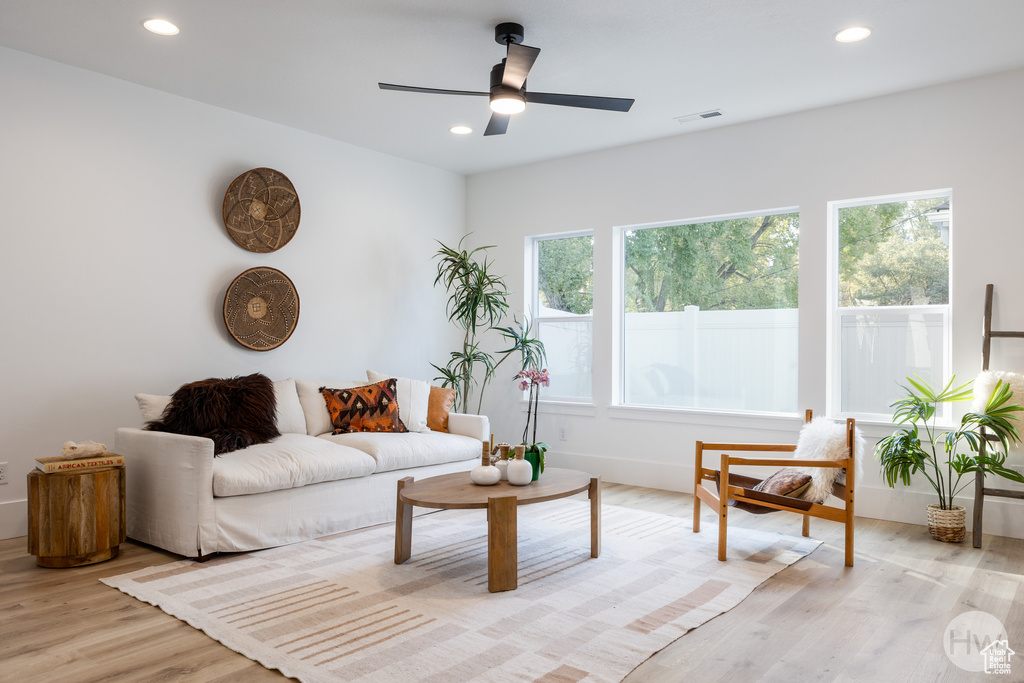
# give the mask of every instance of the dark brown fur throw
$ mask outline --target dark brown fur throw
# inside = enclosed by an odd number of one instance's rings
[[[228,379],[207,379],[183,385],[173,395],[160,420],[148,422],[145,428],[149,430],[205,437],[213,440],[215,455],[239,450],[254,444],[265,443],[280,435],[276,425],[276,399],[273,384],[266,376],[258,373],[247,376]]]

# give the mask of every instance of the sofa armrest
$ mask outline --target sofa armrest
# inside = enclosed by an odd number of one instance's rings
[[[206,438],[128,428],[120,428],[115,433],[115,452],[124,456],[126,471],[126,508],[128,537],[189,557],[203,556],[203,538],[212,539],[216,534],[213,500],[213,468],[214,448],[212,440]]]
[[[488,417],[484,415],[465,414],[452,412],[449,416],[448,429],[450,433],[467,436],[484,441],[490,439],[490,430]]]

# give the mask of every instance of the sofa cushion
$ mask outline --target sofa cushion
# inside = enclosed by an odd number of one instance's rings
[[[277,404],[277,412],[276,419],[278,430],[283,434],[287,433],[306,434],[306,425],[304,413],[299,400],[294,379],[289,379],[273,382]]]
[[[159,420],[165,410],[171,399],[170,395],[155,395],[139,393],[135,396],[144,423]]]
[[[295,380],[289,379],[277,381],[273,383],[277,406],[276,421],[279,433],[291,433],[306,434],[306,421],[303,409],[299,399]],[[169,396],[139,393],[135,395],[144,422],[158,421],[172,398]]]
[[[361,432],[334,435],[330,434],[321,435],[321,439],[357,449],[372,456],[376,463],[375,472],[381,472],[472,459],[479,459],[481,454],[481,440],[455,434],[444,434],[436,432],[422,433],[409,432],[400,434]]]
[[[409,431],[400,418],[398,401],[396,395],[397,381],[394,377],[384,381],[364,386],[345,389],[331,389],[325,387],[321,389],[334,427],[333,434],[356,432],[375,432],[404,433]]]
[[[409,431],[416,432],[428,432],[427,418],[430,387],[429,383],[397,376],[393,374],[385,374],[367,370],[367,380],[372,383],[378,383],[394,377],[397,381],[397,397],[401,420]]]
[[[331,432],[333,428],[324,397],[320,391],[321,387],[340,389],[358,386],[366,382],[348,380],[333,382],[317,382],[301,380],[295,380],[297,393],[305,418],[307,435],[314,436]]]
[[[243,377],[205,379],[183,385],[172,394],[171,400],[160,419],[146,423],[147,430],[205,437],[213,440],[215,455],[239,450],[254,444],[265,443],[280,435],[276,425],[276,399],[273,383],[259,372]]]
[[[373,458],[358,450],[311,437],[307,435],[284,434],[269,442],[224,454],[213,460],[213,482],[214,496],[223,497],[252,494],[299,487],[320,482],[367,476],[374,471],[376,464]]]

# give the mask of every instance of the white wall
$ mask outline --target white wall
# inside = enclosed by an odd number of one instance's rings
[[[1024,173],[1024,69],[982,78],[469,177],[467,225],[477,244],[496,244],[497,270],[515,274],[509,287],[523,293],[523,246],[526,235],[595,230],[594,406],[560,410],[557,406],[542,406],[538,439],[552,443],[551,464],[583,467],[613,481],[692,491],[694,441],[793,440],[801,419],[755,418],[631,409],[613,406],[612,227],[795,206],[801,210],[799,404],[823,415],[826,393],[826,205],[828,201],[952,187],[955,210],[952,286],[954,372],[966,380],[980,369],[980,328],[985,283],[996,283],[996,322],[1006,329],[1024,329],[1024,271],[1019,264],[1024,248],[1024,233],[1017,218]],[[868,453],[857,507],[860,515],[922,523],[929,497],[927,484],[892,492],[879,477],[877,465]],[[513,382],[497,382],[484,407],[499,437],[518,435],[525,420]],[[1016,501],[988,501],[984,531],[1024,537],[1024,508]],[[998,350],[995,368],[1024,371],[1024,343],[1009,354]],[[872,445],[887,430],[865,424]],[[565,427],[566,440],[558,441],[559,427]],[[970,505],[970,490],[961,502]]]
[[[63,441],[93,439],[112,446],[115,427],[140,425],[134,392],[168,393],[190,380],[263,372],[275,380],[291,377],[328,380],[365,377],[367,367],[427,379],[436,374],[428,363],[443,361],[459,335],[445,322],[443,293],[433,291],[435,238],[453,244],[464,234],[465,178],[0,47],[0,256],[4,304],[0,312],[1,463],[7,461],[9,484],[0,486],[0,538],[26,534],[25,478],[37,457],[58,454]],[[272,167],[288,175],[300,196],[302,212],[298,232],[288,245],[273,254],[253,254],[237,246],[226,233],[221,216],[222,198],[233,177],[258,165]],[[221,310],[227,285],[241,272],[259,264],[281,269],[294,281],[302,305],[294,336],[279,349],[261,353],[240,347],[225,331]]]

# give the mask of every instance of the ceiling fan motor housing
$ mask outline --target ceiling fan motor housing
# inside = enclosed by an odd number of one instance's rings
[[[498,24],[495,28],[495,41],[501,45],[507,45],[508,43],[521,44],[525,36],[524,28],[521,24],[510,22],[504,22]]]
[[[493,66],[490,75],[490,99],[494,99],[500,97],[509,97],[525,101],[525,80],[522,88],[517,90],[503,85],[503,80],[504,68],[506,60],[504,58],[502,62]]]

